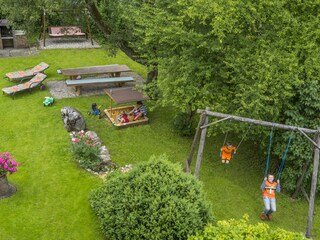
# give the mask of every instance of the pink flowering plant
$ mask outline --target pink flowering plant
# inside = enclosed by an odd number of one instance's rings
[[[72,142],[71,150],[77,160],[78,160],[81,167],[93,169],[96,166],[100,164],[99,149],[100,146],[96,143],[94,141],[91,137],[86,135],[84,131],[83,130],[78,132],[74,132],[70,133]]]
[[[7,152],[2,152],[0,155],[0,177],[1,175],[5,175],[8,173],[13,174],[11,173],[17,172],[17,166],[20,166],[20,163],[16,162],[14,158],[15,157],[9,154],[11,153]]]

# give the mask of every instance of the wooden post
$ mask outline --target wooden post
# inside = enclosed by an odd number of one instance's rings
[[[314,210],[315,195],[316,191],[317,183],[317,178],[319,166],[319,149],[315,147],[314,150],[314,157],[313,170],[311,186],[309,202],[308,220],[307,225],[306,236],[307,238],[311,238],[312,236],[312,225]],[[320,145],[320,136],[319,132],[316,135],[316,142],[319,147]],[[318,132],[319,130],[320,132],[320,128],[318,128]]]
[[[43,47],[45,47],[45,46],[46,42],[45,44],[46,32],[46,13],[44,9],[43,16]]]
[[[85,10],[85,16],[87,28],[91,43],[91,45],[94,45],[93,42],[91,30],[90,25],[88,18],[88,14],[86,8]]]
[[[185,161],[185,165],[184,172],[188,173],[189,171],[190,173],[190,168],[192,160],[197,143],[198,138],[200,134],[200,127],[203,125],[206,115],[205,113],[202,113],[200,117],[198,125],[196,131],[191,148],[188,158]]]
[[[206,136],[207,128],[203,128],[205,129],[202,129],[201,134],[199,146],[198,151],[196,165],[194,176],[198,178],[199,174],[200,168],[202,157],[205,141]],[[208,122],[208,117],[206,113],[204,113],[205,117],[204,124],[205,126]],[[207,107],[206,110],[207,111],[211,110]]]

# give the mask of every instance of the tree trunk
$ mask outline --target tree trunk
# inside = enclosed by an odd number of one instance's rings
[[[311,160],[305,162],[302,169],[302,173],[297,182],[295,191],[292,195],[292,198],[295,199],[298,197],[302,187],[304,177],[307,170],[308,169],[311,162]]]
[[[112,31],[105,23],[94,1],[92,0],[85,0],[87,8],[89,12],[95,23],[102,33],[103,33],[106,38],[112,33]],[[143,64],[139,55],[131,48],[130,48],[126,42],[121,41],[119,44],[119,48],[129,57],[135,61],[136,61]]]
[[[0,199],[8,197],[12,195],[16,192],[16,188],[8,183],[7,178],[7,176],[5,175],[1,175],[0,178]]]
[[[152,70],[149,71],[147,77],[147,83],[149,83],[153,81],[153,80],[157,80],[158,76],[158,65],[157,63],[153,65]]]

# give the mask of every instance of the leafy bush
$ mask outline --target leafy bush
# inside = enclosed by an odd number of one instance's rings
[[[89,136],[85,135],[84,131],[79,131],[78,133],[74,132],[71,134],[72,138],[72,143],[71,150],[77,160],[78,160],[81,167],[93,169],[98,165],[102,162],[101,161],[99,156],[100,150],[99,152],[99,147]]]
[[[275,229],[271,229],[267,224],[263,223],[258,223],[254,225],[248,224],[248,215],[244,215],[243,219],[239,220],[232,219],[227,221],[218,221],[216,227],[211,224],[206,226],[204,231],[194,236],[189,237],[188,240],[213,240],[217,239],[221,240],[226,239],[239,239],[237,240],[246,239],[252,239],[275,240],[295,240],[306,239],[302,234],[288,231],[279,228]]]
[[[196,124],[195,126],[193,115],[190,113],[178,112],[180,113],[177,113],[172,122],[174,128],[180,136],[191,136],[193,135],[195,131],[194,131]]]
[[[163,155],[162,157],[152,157],[149,162],[140,165],[127,173],[116,172],[111,174],[103,186],[98,189],[93,191],[90,196],[91,205],[101,221],[102,229],[108,239],[186,239],[188,235],[195,234],[196,231],[202,230],[207,223],[213,221],[213,217],[210,211],[210,207],[205,200],[201,185],[193,176],[183,173],[180,169],[180,167],[169,162]]]

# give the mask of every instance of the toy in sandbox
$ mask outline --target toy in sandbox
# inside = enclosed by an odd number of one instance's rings
[[[52,97],[45,97],[45,100],[43,102],[43,106],[51,106],[54,102],[54,98]]]
[[[104,110],[105,114],[107,115],[107,119],[111,121],[112,124],[118,128],[122,128],[126,127],[139,125],[148,124],[149,120],[147,114],[146,108],[142,101],[149,100],[149,97],[145,95],[141,92],[131,87],[123,87],[119,88],[108,89],[104,92],[109,96],[110,100],[110,107]],[[119,104],[134,102],[137,102],[137,105],[133,106],[125,106],[113,108],[112,106],[112,102],[116,102],[114,103]]]

